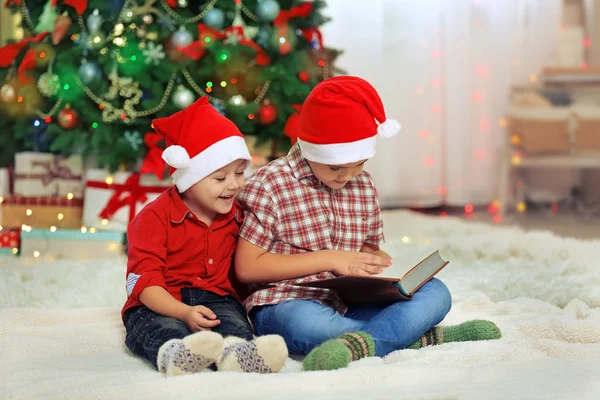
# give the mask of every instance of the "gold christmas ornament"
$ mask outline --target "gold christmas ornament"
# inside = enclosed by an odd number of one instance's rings
[[[39,88],[40,93],[46,97],[51,97],[57,94],[60,88],[59,85],[60,85],[59,78],[57,75],[51,72],[46,72],[41,75],[38,80],[37,84],[38,90]]]
[[[143,23],[147,25],[151,25],[153,22],[153,16],[151,14],[147,14],[142,17],[142,19]]]
[[[6,83],[0,88],[0,101],[4,103],[11,103],[15,101],[16,99],[16,94],[17,92],[15,88],[12,84]]]

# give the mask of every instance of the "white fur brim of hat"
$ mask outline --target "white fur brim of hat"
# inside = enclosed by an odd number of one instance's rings
[[[314,144],[298,138],[298,142],[302,151],[302,156],[309,161],[330,165],[341,165],[370,159],[376,154],[376,148],[377,136],[388,138],[394,137],[400,132],[401,128],[400,124],[396,120],[388,119],[377,126],[377,135],[353,142],[328,144]]]
[[[170,166],[177,169],[172,174],[173,183],[177,186],[180,193],[184,192],[192,186],[214,172],[227,165],[239,159],[252,161],[244,138],[239,136],[231,136],[213,144],[197,155],[191,158],[183,147],[176,145],[169,146],[162,154],[163,160]]]

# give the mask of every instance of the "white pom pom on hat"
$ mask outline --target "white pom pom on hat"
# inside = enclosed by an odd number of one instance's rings
[[[188,153],[184,147],[177,145],[171,145],[164,150],[162,156],[163,160],[171,167],[179,169],[188,167],[190,164],[190,158]]]
[[[399,133],[401,129],[401,124],[396,120],[392,119],[388,119],[380,124],[377,128],[377,133],[381,136],[385,138],[390,138],[395,136]]]

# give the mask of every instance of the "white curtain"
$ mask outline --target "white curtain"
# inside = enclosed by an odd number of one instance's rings
[[[442,205],[485,204],[497,198],[498,170],[498,150],[506,135],[502,123],[511,84],[521,84],[535,81],[541,68],[553,64],[556,38],[560,27],[562,0],[328,0],[326,14],[334,19],[322,28],[326,45],[343,49],[338,65],[352,75],[364,77],[376,87],[382,97],[388,117],[399,120],[403,128],[399,137],[379,141],[377,154],[366,166],[378,185],[382,207],[400,206],[427,207]]]

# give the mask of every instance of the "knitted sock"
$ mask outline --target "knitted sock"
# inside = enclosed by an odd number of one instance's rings
[[[371,357],[375,355],[375,344],[373,338],[368,334],[364,332],[353,332],[344,334],[335,339],[329,340],[312,350],[306,357],[303,363],[305,371],[332,370],[344,368],[348,366],[350,362],[367,357]]]
[[[272,373],[279,372],[282,368],[288,356],[288,351],[285,342],[281,336],[275,335],[266,335],[250,341],[235,337],[227,337],[224,342],[224,347],[222,355],[217,362],[217,370],[222,371],[248,372],[263,373]]]
[[[410,349],[418,349],[422,347],[437,345],[448,342],[476,341],[500,339],[501,335],[501,331],[493,322],[484,320],[471,320],[455,326],[445,327],[437,326],[429,330],[418,340],[407,347]]]
[[[160,372],[164,373],[168,376],[173,376],[200,372],[216,362],[223,350],[223,339],[220,334],[210,331],[201,331],[190,335],[182,339],[173,339],[166,342],[160,347],[157,358],[158,367]]]

